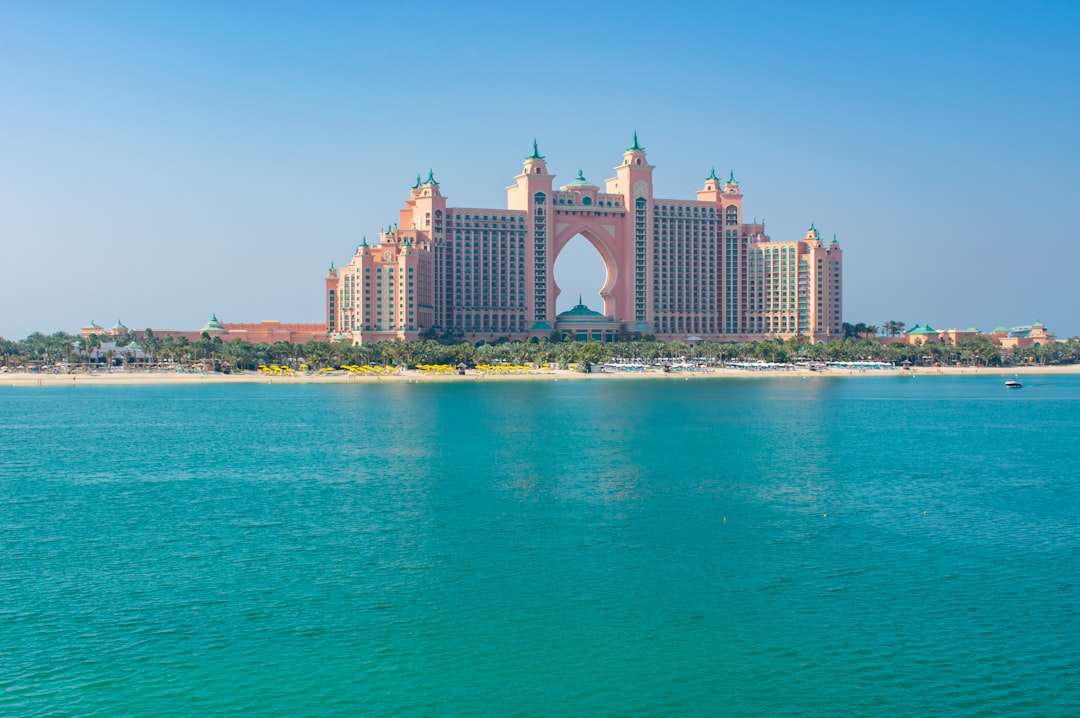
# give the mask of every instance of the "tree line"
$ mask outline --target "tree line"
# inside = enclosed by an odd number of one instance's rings
[[[270,363],[297,368],[303,363],[314,369],[356,365],[384,365],[414,367],[418,364],[530,364],[559,363],[596,364],[618,359],[638,359],[649,362],[681,357],[714,363],[760,360],[774,362],[882,361],[902,365],[953,365],[1006,366],[1080,363],[1080,337],[1035,347],[1004,349],[984,335],[963,339],[956,343],[915,345],[882,342],[872,333],[851,332],[847,337],[818,345],[800,337],[735,343],[660,341],[648,336],[627,336],[624,341],[612,343],[548,339],[521,341],[500,340],[472,344],[447,338],[412,341],[397,340],[353,345],[330,341],[260,343],[224,340],[204,334],[196,341],[170,335],[159,337],[148,328],[137,342],[145,358],[139,361],[122,352],[106,352],[93,363],[104,366],[132,363],[183,367],[197,365],[251,370]],[[61,331],[48,336],[37,332],[17,342],[0,338],[0,365],[10,367],[24,366],[89,365],[92,352],[106,342],[123,348],[135,341],[135,335],[92,335],[84,339]]]

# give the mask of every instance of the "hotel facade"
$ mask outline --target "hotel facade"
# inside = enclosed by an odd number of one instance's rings
[[[743,197],[733,173],[724,182],[711,172],[694,199],[664,199],[653,196],[653,170],[636,136],[603,188],[588,182],[582,174],[559,188],[536,144],[507,192],[506,209],[450,207],[431,171],[425,180],[417,177],[396,223],[381,232],[373,245],[363,241],[345,267],[330,268],[325,280],[327,330],[335,340],[357,343],[400,338],[410,340],[432,333],[453,333],[473,342],[504,337],[515,339],[566,334],[555,311],[554,263],[561,250],[578,234],[590,242],[602,258],[607,276],[600,293],[604,308],[582,338],[609,339],[625,333],[651,334],[665,340],[741,341],[798,335],[817,342],[842,337],[842,251],[835,238],[826,244],[813,224],[802,239],[773,243],[762,224],[744,222]]]

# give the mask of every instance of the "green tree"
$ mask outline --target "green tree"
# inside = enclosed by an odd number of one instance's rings
[[[979,336],[962,338],[957,344],[957,349],[960,353],[960,360],[966,363],[977,365],[1001,364],[1001,358],[1000,349],[989,337]]]
[[[150,327],[143,331],[142,337],[139,343],[147,358],[147,365],[152,366],[156,365],[157,356],[161,346],[161,341]]]
[[[896,337],[903,334],[906,328],[906,326],[904,322],[896,320],[892,320],[884,322],[884,330],[887,336],[892,337]]]
[[[0,366],[9,367],[11,364],[12,357],[18,353],[18,344],[13,341],[0,338]]]
[[[93,361],[95,365],[100,362],[100,357],[96,360],[92,358],[93,353],[100,348],[102,344],[102,340],[101,336],[95,333],[92,333],[83,340],[82,348],[87,362]]]

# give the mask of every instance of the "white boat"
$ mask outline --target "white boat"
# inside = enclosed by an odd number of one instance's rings
[[[1022,386],[1021,382],[1015,379],[1005,381],[1005,388],[1016,389],[1021,388]]]

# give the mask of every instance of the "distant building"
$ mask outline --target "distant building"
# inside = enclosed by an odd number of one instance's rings
[[[603,188],[589,182],[580,170],[574,180],[557,188],[536,143],[508,191],[507,209],[450,207],[431,171],[413,185],[396,222],[381,231],[372,246],[364,239],[345,267],[330,267],[325,279],[326,328],[336,339],[357,343],[390,339],[417,339],[426,332],[458,334],[471,341],[552,335],[560,321],[555,312],[557,288],[553,274],[555,259],[570,240],[580,234],[594,246],[606,267],[606,281],[600,292],[606,324],[602,332],[653,334],[667,340],[695,337],[715,341],[738,341],[800,335],[814,342],[842,337],[842,252],[835,238],[826,244],[813,224],[801,240],[774,243],[765,233],[764,223],[744,221],[741,190],[732,172],[725,182],[711,172],[694,199],[662,199],[653,196],[653,170],[636,136]]]
[[[955,344],[965,338],[982,336],[977,328],[937,330],[929,325],[916,325],[907,331],[902,337],[894,338],[890,343],[897,342],[911,344],[948,343]]]
[[[1050,342],[1056,341],[1054,334],[1048,330],[1038,320],[1035,324],[1028,326],[1020,326],[1009,329],[1000,326],[989,335],[1004,348],[1019,348],[1038,347]]]
[[[987,334],[983,334],[977,328],[937,330],[929,325],[915,325],[902,336],[894,338],[882,338],[885,343],[904,343],[913,345],[932,344],[957,344],[967,338],[987,337],[1004,348],[1027,347],[1037,347],[1048,342],[1056,341],[1055,336],[1037,321],[1034,325],[1015,327],[1011,329],[1000,327]]]
[[[325,325],[320,323],[283,323],[274,319],[255,323],[224,323],[219,321],[214,314],[211,318],[200,330],[177,330],[152,328],[153,334],[161,339],[168,336],[185,338],[189,341],[198,341],[204,332],[211,337],[219,337],[224,341],[243,340],[254,343],[272,343],[276,342],[305,343],[312,341],[323,341],[328,339]],[[126,334],[131,331],[119,321],[108,331],[92,322],[80,330],[80,336],[86,338],[93,334],[101,336],[118,336]],[[132,332],[138,340],[142,339],[145,333],[144,329]]]
[[[966,329],[949,329],[940,331],[940,340],[945,343],[956,344],[965,339],[972,338],[976,338],[982,336],[978,329],[973,327]]]
[[[119,364],[123,362],[141,362],[146,361],[148,357],[136,341],[123,346],[118,346],[116,342],[102,342],[100,346],[94,348],[89,355],[89,360],[98,363],[106,362],[111,360],[113,364]]]
[[[80,336],[87,337],[93,334],[100,336],[119,336],[127,334],[129,330],[119,320],[112,328],[107,330],[91,321],[89,325],[85,326],[80,329]]]

